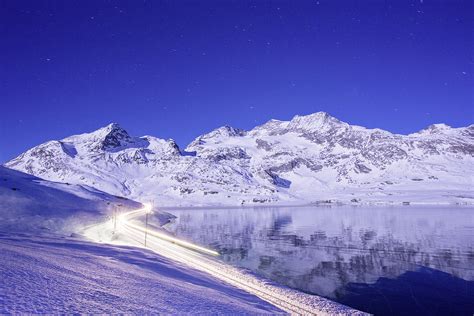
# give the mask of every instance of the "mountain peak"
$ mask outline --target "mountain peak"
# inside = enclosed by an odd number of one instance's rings
[[[107,150],[123,146],[124,145],[133,142],[133,140],[127,132],[116,123],[111,123],[98,131],[102,130],[104,134],[104,138],[101,145],[101,149]]]
[[[315,120],[322,121],[334,119],[332,120],[338,120],[326,112],[320,111],[318,112],[317,112],[305,115],[295,115],[291,121],[301,119],[308,120],[310,120],[317,121]]]
[[[446,124],[442,123],[437,123],[439,124],[432,124],[418,132],[418,134],[440,134],[446,131],[448,131],[452,129],[452,127]]]
[[[61,140],[66,143],[78,144],[87,143],[92,143],[97,144],[93,147],[103,150],[110,150],[114,148],[118,148],[128,144],[134,142],[134,139],[117,123],[111,123],[92,132],[84,134],[76,135],[71,136]]]
[[[241,129],[232,127],[227,125],[225,125],[215,129],[208,133],[203,135],[199,136],[200,139],[209,139],[214,138],[227,137],[244,136],[246,133],[246,131]]]
[[[250,134],[254,135],[259,134],[277,133],[283,129],[287,126],[289,122],[287,121],[283,121],[274,119],[270,119],[270,120],[263,124],[255,127],[251,130]]]
[[[116,129],[122,129],[120,125],[118,123],[114,122],[111,123],[104,127],[107,129],[113,130]]]
[[[428,125],[428,129],[435,129],[440,130],[445,129],[449,129],[452,127],[448,125],[443,123],[439,123],[437,124],[433,124],[429,126]]]
[[[113,122],[109,124],[101,128],[92,133],[97,134],[107,135],[111,133],[125,133],[129,134],[117,123]]]
[[[297,115],[293,117],[288,126],[289,129],[299,129],[310,130],[312,131],[337,125],[341,125],[342,123],[341,121],[325,112],[318,112],[307,115],[301,116]]]
[[[204,144],[209,141],[214,142],[218,142],[226,138],[230,137],[234,137],[245,136],[247,132],[244,130],[226,125],[220,127],[198,137],[192,142],[188,146],[185,150],[193,151],[195,146]]]
[[[232,127],[228,125],[224,125],[224,126],[217,128],[219,129],[214,130],[214,132],[218,132],[220,134],[224,136],[243,136],[245,133],[245,131],[241,129]]]

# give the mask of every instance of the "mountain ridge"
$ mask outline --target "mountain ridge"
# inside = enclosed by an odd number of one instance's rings
[[[138,200],[158,198],[166,205],[184,205],[278,203],[317,203],[324,201],[351,203],[400,203],[405,202],[448,203],[471,203],[474,173],[474,125],[454,129],[445,124],[434,124],[415,133],[406,135],[396,134],[380,129],[371,129],[342,122],[324,111],[301,116],[296,115],[289,121],[271,120],[248,131],[225,125],[197,137],[182,150],[173,139],[166,140],[150,136],[133,137],[115,122],[95,131],[44,143],[30,149],[5,164],[6,166],[50,180],[90,185],[109,193],[126,196]]]

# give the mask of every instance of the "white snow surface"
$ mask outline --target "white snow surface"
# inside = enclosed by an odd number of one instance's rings
[[[89,186],[50,182],[21,172],[0,166],[0,231],[46,233],[58,233],[64,235],[75,233],[88,226],[104,220],[112,214],[115,205],[121,204],[126,208],[136,208],[142,204],[102,192]]]
[[[296,116],[290,121],[272,120],[249,131],[225,126],[198,137],[182,151],[173,140],[164,140],[152,136],[134,137],[114,123],[91,133],[68,137],[62,140],[48,142],[35,147],[6,163],[8,167],[54,181],[88,185],[109,193],[140,201],[157,200],[160,206],[241,205],[266,203],[303,204],[333,202],[364,204],[400,204],[404,202],[438,204],[473,204],[474,197],[474,125],[455,129],[444,124],[435,124],[419,132],[408,135],[395,134],[379,129],[370,129],[345,123],[323,112],[302,116]]]
[[[173,314],[177,315],[190,314],[279,314],[284,312],[256,297],[229,285],[225,284],[206,274],[166,259],[150,251],[129,247],[90,243],[81,240],[5,234],[0,234],[0,308],[0,314],[32,313],[37,314],[77,313],[84,314]]]
[[[139,203],[116,197],[86,186],[50,182],[0,166],[0,314],[105,313],[149,314],[153,313],[180,314],[276,314],[283,312],[266,302],[204,273],[167,259],[148,250],[132,247],[102,244],[87,241],[80,235],[84,230],[99,222],[110,221],[114,205],[121,203],[123,208],[133,209],[140,207]],[[168,216],[161,212],[152,222],[159,226]]]

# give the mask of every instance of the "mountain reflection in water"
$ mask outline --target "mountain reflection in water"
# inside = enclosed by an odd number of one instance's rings
[[[472,314],[474,310],[473,296],[474,264],[474,209],[460,206],[438,207],[423,207],[406,206],[402,207],[294,207],[243,209],[183,209],[170,211],[178,217],[167,229],[179,236],[216,249],[220,252],[223,260],[235,265],[247,268],[280,283],[307,292],[327,297],[362,310],[379,314],[444,314],[446,306],[456,306],[450,314]],[[445,284],[445,294],[442,288],[439,284]]]

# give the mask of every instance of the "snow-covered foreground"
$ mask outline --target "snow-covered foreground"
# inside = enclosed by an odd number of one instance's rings
[[[139,207],[139,203],[119,198],[85,186],[61,184],[47,181],[0,166],[0,314],[15,313],[141,313],[227,313],[283,313],[279,309],[254,296],[187,266],[176,263],[147,250],[130,247],[113,246],[86,241],[77,233],[92,224],[107,220],[113,213],[113,206],[119,204],[128,208]]]
[[[77,239],[53,237],[34,237],[30,235],[21,235],[0,233],[0,314],[23,313],[128,313],[140,314],[155,313],[180,314],[275,314],[283,312],[265,301],[185,265],[177,264],[150,251],[129,247],[98,244]]]
[[[229,314],[282,313],[284,312],[256,297],[195,269],[169,260],[150,251],[138,248],[98,244],[85,240],[78,233],[92,224],[107,220],[113,213],[113,205],[120,204],[125,208],[139,207],[139,203],[119,198],[88,187],[54,183],[2,167],[0,169],[0,314],[15,313],[182,313]]]
[[[316,296],[308,295],[276,285],[190,249],[185,243],[170,243],[150,233],[147,246],[154,250],[139,248],[143,231],[139,223],[127,223],[128,217],[120,216],[114,233],[114,211],[117,204],[130,211],[140,207],[139,203],[113,196],[86,186],[54,183],[15,171],[0,166],[0,314],[11,313],[132,313],[251,314],[295,312],[307,314],[316,313],[359,313],[344,306]],[[152,227],[158,228],[169,216],[162,213],[151,218]],[[95,240],[108,241],[109,245],[86,240],[82,233]]]
[[[144,217],[150,208],[146,206],[140,209],[129,211],[118,216],[117,221],[112,220],[92,227],[86,230],[85,234],[93,240],[111,242],[118,244],[144,245],[146,237],[146,247],[161,255],[207,273],[219,279],[257,296],[289,313],[296,314],[321,315],[335,315],[342,314],[347,315],[364,314],[358,311],[324,298],[299,292],[270,282],[246,271],[228,265],[211,257],[219,253],[185,241],[180,240],[149,227],[145,227],[139,223],[139,219]]]

